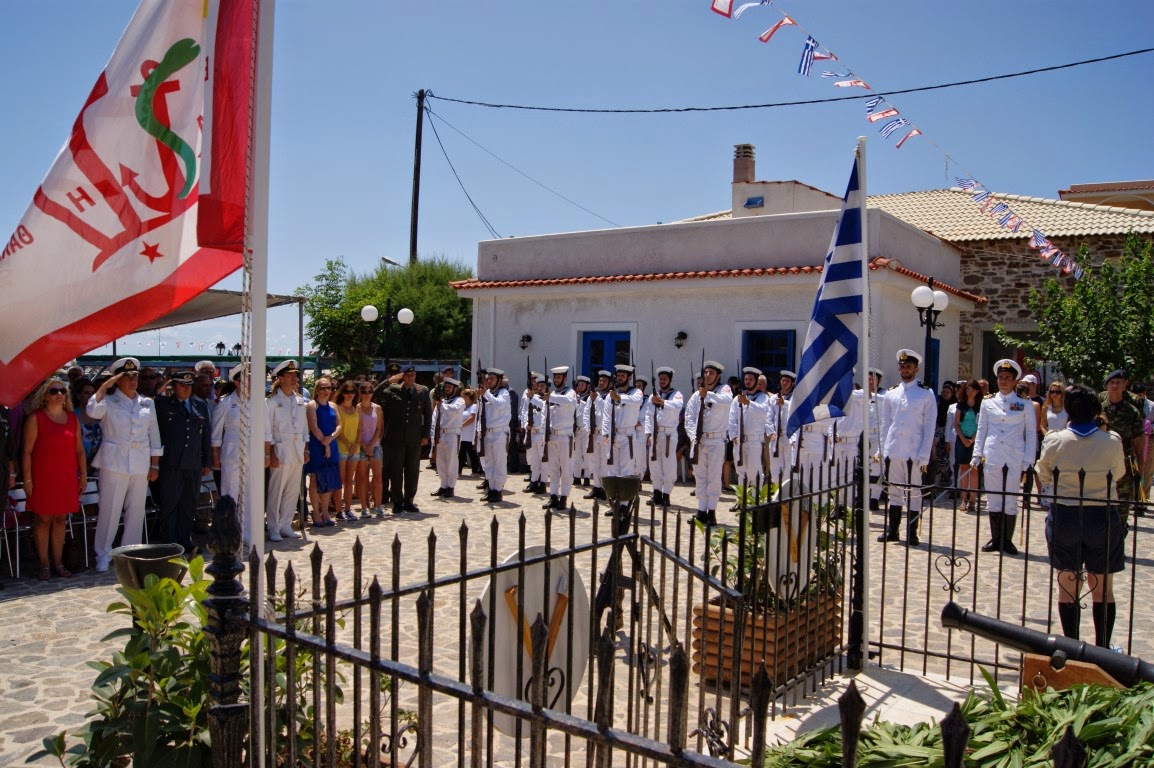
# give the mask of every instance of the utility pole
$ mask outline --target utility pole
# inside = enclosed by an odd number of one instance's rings
[[[421,88],[417,93],[417,109],[415,139],[413,181],[411,211],[410,247],[409,260],[410,264],[415,265],[417,260],[418,220],[420,185],[423,120],[426,91]]]

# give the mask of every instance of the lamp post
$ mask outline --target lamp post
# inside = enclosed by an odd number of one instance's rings
[[[925,328],[924,359],[926,364],[923,381],[924,386],[931,387],[936,383],[937,376],[936,363],[931,360],[931,343],[933,330],[945,325],[937,322],[939,315],[945,310],[949,303],[949,297],[944,291],[934,289],[934,280],[931,276],[925,286],[919,286],[911,291],[911,301],[918,311],[920,325]]]
[[[386,302],[385,311],[383,317],[374,305],[367,305],[362,308],[361,313],[362,320],[366,323],[371,324],[381,319],[384,326],[384,364],[386,376],[390,360],[391,349],[390,344],[391,330],[394,320],[403,325],[410,325],[414,319],[414,314],[410,308],[401,308],[394,314],[391,307],[391,299]]]

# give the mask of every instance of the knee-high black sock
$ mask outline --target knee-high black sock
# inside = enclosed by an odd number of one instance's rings
[[[1080,625],[1080,616],[1081,612],[1079,603],[1075,602],[1066,603],[1064,602],[1058,602],[1058,611],[1063,634],[1067,637],[1075,640],[1079,639]]]
[[[1116,604],[1112,602],[1094,602],[1092,607],[1095,629],[1095,644],[1108,649],[1116,616]]]

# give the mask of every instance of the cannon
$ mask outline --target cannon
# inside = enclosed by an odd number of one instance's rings
[[[949,629],[962,629],[987,639],[1027,653],[1037,654],[1049,658],[1054,669],[1061,669],[1067,660],[1080,661],[1095,665],[1123,686],[1129,687],[1141,682],[1154,682],[1154,665],[1137,657],[1119,653],[1064,636],[1048,634],[1015,625],[965,609],[953,602],[948,602],[941,612],[942,627]]]

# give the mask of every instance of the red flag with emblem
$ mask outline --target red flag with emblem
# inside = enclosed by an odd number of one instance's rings
[[[253,89],[254,0],[143,0],[75,121],[69,137],[0,255],[0,282],[6,301],[0,328],[0,402],[13,405],[64,362],[130,332],[184,304],[241,266],[249,143],[248,103]]]

